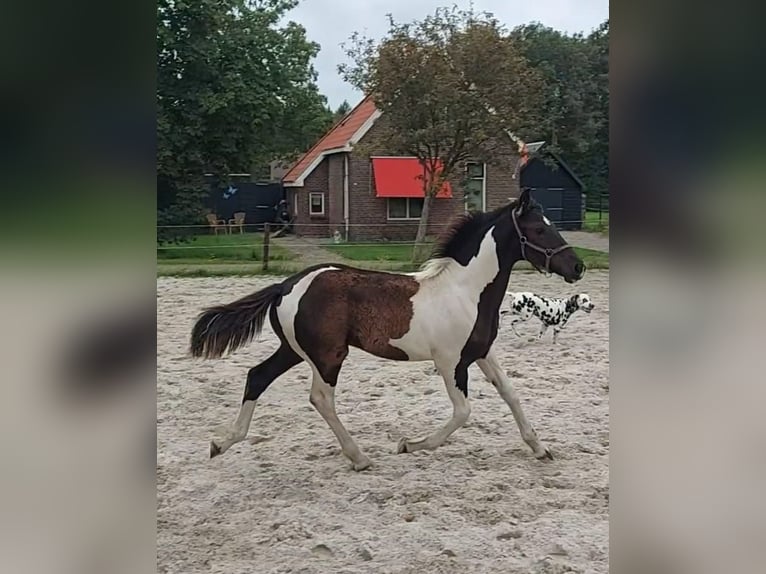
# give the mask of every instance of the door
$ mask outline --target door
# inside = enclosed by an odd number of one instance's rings
[[[468,162],[466,165],[466,177],[464,189],[465,208],[466,212],[485,211],[486,207],[485,203],[486,189],[486,168],[485,164],[476,162]]]
[[[533,197],[540,203],[543,208],[544,213],[548,219],[557,224],[563,221],[563,204],[564,188],[532,188],[531,191]]]

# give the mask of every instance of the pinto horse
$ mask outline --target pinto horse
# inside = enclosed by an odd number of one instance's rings
[[[261,332],[266,314],[281,344],[275,353],[249,371],[241,408],[234,424],[215,434],[210,446],[210,458],[220,455],[247,435],[257,400],[275,379],[305,360],[310,365],[313,375],[309,400],[338,438],[342,451],[358,472],[371,464],[337,416],[334,397],[340,369],[352,346],[382,358],[401,361],[433,361],[444,382],[453,406],[452,418],[441,428],[421,440],[402,439],[398,445],[398,453],[436,448],[467,421],[471,410],[468,398],[468,368],[474,361],[509,406],[523,438],[538,459],[552,458],[524,414],[517,393],[493,351],[499,320],[499,311],[514,263],[525,259],[539,271],[554,272],[571,284],[583,277],[585,266],[525,189],[519,199],[493,211],[468,215],[456,220],[431,257],[417,273],[401,274],[359,269],[339,264],[314,265],[282,281],[231,303],[208,308],[197,319],[191,335],[191,354],[196,357],[216,358],[245,345]]]

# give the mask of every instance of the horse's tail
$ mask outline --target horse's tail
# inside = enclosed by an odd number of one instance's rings
[[[199,315],[192,330],[190,350],[193,357],[220,358],[227,350],[233,351],[247,344],[261,332],[266,314],[274,303],[278,302],[282,294],[282,284],[274,284],[231,303],[208,308]]]

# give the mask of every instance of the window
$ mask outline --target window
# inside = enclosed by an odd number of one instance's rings
[[[388,220],[405,219],[418,219],[421,217],[424,200],[423,198],[390,198],[387,200],[388,212]]]
[[[310,192],[309,195],[309,211],[310,215],[325,215],[325,194],[322,192]]]
[[[466,162],[466,181],[464,187],[465,208],[467,212],[474,211],[485,211],[486,184],[485,173],[486,164],[475,162]]]
[[[466,164],[466,170],[469,178],[483,180],[484,176],[484,164],[479,163],[470,162]]]

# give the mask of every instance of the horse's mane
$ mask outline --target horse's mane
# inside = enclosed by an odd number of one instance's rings
[[[518,200],[512,200],[511,202],[490,212],[474,212],[458,216],[453,219],[435,246],[431,255],[415,275],[420,279],[434,278],[447,268],[451,261],[455,260],[459,249],[470,241],[475,241],[482,236],[504,216],[510,218],[510,212],[518,206]],[[530,198],[529,210],[537,210],[542,208],[537,202]]]
[[[474,212],[458,216],[452,220],[435,246],[431,258],[454,257],[458,248],[466,243],[468,239],[484,234],[499,218],[504,213],[509,213],[512,203],[489,212]]]

